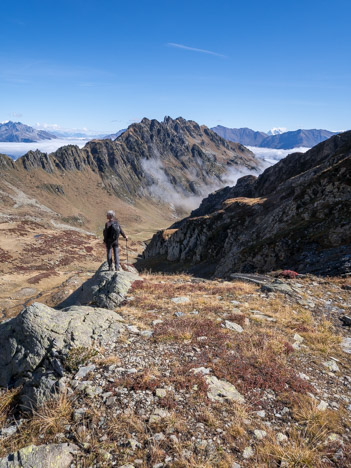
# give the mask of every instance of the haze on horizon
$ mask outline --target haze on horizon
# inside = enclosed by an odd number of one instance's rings
[[[351,6],[346,0],[336,0],[332,5],[325,0],[305,2],[300,0],[283,4],[275,0],[265,4],[257,0],[243,3],[226,0],[218,4],[208,1],[179,2],[172,4],[159,1],[147,2],[139,0],[129,4],[119,1],[78,0],[55,3],[40,0],[11,2],[6,0],[2,6],[2,25],[0,37],[5,46],[0,53],[2,66],[0,70],[1,104],[0,121],[12,120],[48,130],[83,129],[87,132],[112,133],[146,117],[161,120],[166,114],[174,118],[181,116],[209,126],[245,127],[265,131],[275,127],[284,127],[291,131],[300,128],[323,128],[333,131],[345,130],[350,127],[351,92],[350,29],[348,23]]]

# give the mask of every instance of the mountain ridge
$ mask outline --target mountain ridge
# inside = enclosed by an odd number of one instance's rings
[[[190,212],[202,197],[217,187],[226,185],[225,178],[229,171],[260,171],[260,163],[248,149],[241,145],[228,142],[204,126],[181,118],[175,119],[166,118],[163,122],[145,119],[140,123],[132,124],[115,142],[108,139],[90,141],[82,148],[72,145],[62,147],[50,154],[32,151],[14,161],[6,155],[0,156],[0,197],[3,201],[4,215],[13,216],[12,206],[16,206],[16,213],[27,215],[22,199],[31,205],[34,214],[34,206],[45,206],[39,211],[46,217],[49,209],[73,223],[74,227],[92,230],[99,228],[98,220],[101,216],[101,211],[116,206],[123,222],[137,231],[145,231],[144,239],[151,235],[150,229],[155,230]]]
[[[24,142],[28,143],[35,142],[43,140],[48,140],[55,139],[58,137],[52,133],[42,130],[37,130],[31,127],[20,122],[16,122],[8,121],[8,122],[0,124],[0,142]]]
[[[239,142],[248,146],[252,146],[275,149],[291,149],[299,147],[305,147],[310,148],[338,133],[339,132],[331,132],[327,130],[319,129],[300,129],[293,131],[287,131],[270,135],[269,133],[255,131],[248,128],[231,129],[223,126],[218,126],[216,127],[212,127],[212,130],[230,141]]]
[[[157,265],[157,257],[166,259],[182,268],[189,268],[197,271],[202,269],[216,276],[225,277],[235,272],[263,272],[281,269],[293,269],[299,272],[329,275],[351,273],[351,178],[351,130],[330,138],[305,153],[294,153],[267,169],[257,178],[250,176],[242,177],[234,187],[227,187],[212,194],[186,219],[155,235],[144,253],[146,259],[154,259],[152,264]]]

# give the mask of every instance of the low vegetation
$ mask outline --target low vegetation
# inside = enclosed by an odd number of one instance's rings
[[[348,330],[342,329],[336,310],[349,310],[350,292],[347,281],[309,277],[284,280],[293,288],[294,295],[289,296],[278,293],[263,293],[257,285],[242,282],[206,281],[183,275],[156,275],[144,273],[144,281],[135,282],[125,305],[118,311],[132,328],[110,347],[72,350],[66,362],[66,370],[72,378],[66,381],[66,390],[56,395],[28,417],[21,416],[16,401],[18,390],[2,391],[0,402],[0,428],[18,424],[15,432],[0,439],[0,456],[30,444],[73,442],[81,449],[74,464],[83,467],[113,467],[131,463],[134,467],[207,468],[213,467],[232,468],[236,462],[245,467],[328,468],[350,466],[350,407],[351,401],[349,360],[340,345]],[[221,394],[217,399],[211,398],[208,374],[232,385],[244,397],[244,401],[234,401]],[[75,373],[85,365],[95,365],[94,369],[82,379],[73,379]],[[326,365],[330,360],[338,364],[333,370]]]

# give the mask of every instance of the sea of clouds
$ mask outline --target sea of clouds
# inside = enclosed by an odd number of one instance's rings
[[[90,139],[65,138],[67,139],[60,139],[44,140],[37,142],[32,143],[14,142],[0,142],[0,153],[5,154],[15,159],[25,154],[30,150],[34,151],[38,149],[39,150],[44,153],[51,153],[55,151],[59,148],[63,146],[70,145],[76,145],[82,148]]]
[[[248,146],[249,149],[254,153],[256,157],[262,159],[265,164],[265,168],[276,163],[288,155],[293,153],[300,152],[304,153],[310,149],[306,147],[300,147],[287,150],[283,149],[278,149],[264,148]]]

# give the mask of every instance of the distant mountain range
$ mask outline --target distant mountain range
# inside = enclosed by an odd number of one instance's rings
[[[0,124],[0,142],[23,142],[28,143],[35,142],[43,140],[49,140],[58,138],[54,134],[41,130],[37,130],[27,125],[17,122],[8,121],[8,122]]]
[[[281,133],[282,129],[271,129],[270,134],[263,132],[257,131],[247,128],[232,129],[222,126],[217,126],[212,128],[217,134],[230,141],[237,142],[247,146],[252,146],[276,149],[291,149],[299,147],[305,147],[310,148],[338,133],[326,130],[316,129],[289,131]]]
[[[126,131],[126,129],[122,129],[120,130],[114,134],[106,135],[101,138],[105,139],[109,139],[114,140],[117,138]]]

